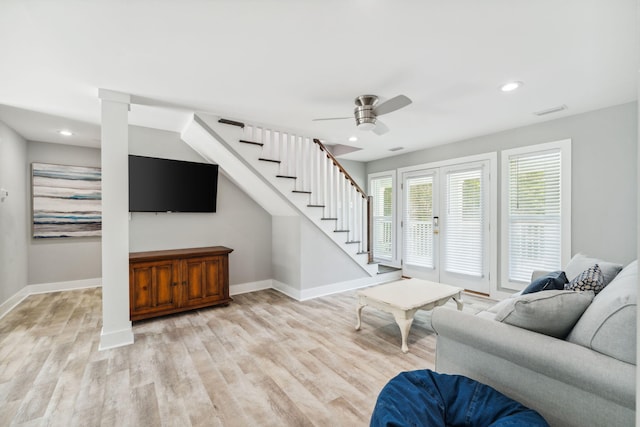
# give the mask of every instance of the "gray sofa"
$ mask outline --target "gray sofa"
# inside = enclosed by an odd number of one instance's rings
[[[579,318],[566,337],[558,338],[496,320],[507,305],[519,304],[529,309],[536,306],[524,300],[532,294],[501,302],[491,309],[474,315],[442,307],[434,310],[431,324],[437,335],[435,371],[463,375],[492,386],[512,398],[540,412],[552,426],[633,426],[635,422],[636,346],[636,314],[638,275],[637,259],[616,275],[618,269],[606,269],[605,274],[610,283],[590,301],[594,293],[590,293],[584,313],[577,314]],[[578,255],[566,267],[567,276],[570,281],[578,269],[594,260]],[[544,291],[563,295],[553,298],[565,298],[565,294],[572,291]]]

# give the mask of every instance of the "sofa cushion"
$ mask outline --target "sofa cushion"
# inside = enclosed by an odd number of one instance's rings
[[[564,290],[550,290],[520,296],[520,297],[507,299],[500,303],[501,307],[495,316],[495,320],[558,338],[566,337],[594,297],[594,292],[580,292]]]
[[[565,272],[561,271],[555,271],[550,273],[545,274],[533,280],[521,293],[521,295],[538,292],[545,290],[562,290],[568,281]]]
[[[604,286],[607,286],[622,269],[623,265],[605,261],[595,258],[588,257],[583,254],[577,254],[570,260],[565,269],[566,275],[569,281],[573,280],[573,279],[593,265],[598,264],[604,276]]]
[[[585,291],[592,291],[597,295],[604,287],[604,279],[603,274],[598,264],[595,264],[584,271],[568,283],[564,285],[564,289],[568,290]]]
[[[636,361],[636,321],[638,260],[630,264],[606,287],[602,290],[587,309],[567,338],[568,341],[590,348],[598,352],[635,365]]]

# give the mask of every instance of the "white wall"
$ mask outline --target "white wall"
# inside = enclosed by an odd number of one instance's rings
[[[27,249],[28,234],[30,230],[27,208],[28,193],[27,178],[27,144],[25,140],[5,124],[0,121],[0,188],[8,189],[9,195],[4,201],[0,201],[0,305],[6,301],[27,285],[27,262],[28,258]]]
[[[583,252],[592,256],[626,264],[637,257],[636,239],[637,221],[637,103],[633,102],[591,112],[559,119],[439,146],[367,163],[367,174],[404,167],[488,152],[499,152],[506,149],[570,138],[572,142],[572,253]]]
[[[308,220],[304,219],[301,222],[300,234],[301,244],[301,289],[308,289],[325,285],[369,277],[357,263],[336,246],[333,241]],[[347,239],[346,232],[343,238]]]
[[[97,278],[101,277],[101,241],[100,237],[71,238],[33,239],[30,233],[28,248],[28,284],[39,284]],[[49,143],[28,141],[27,148],[28,172],[32,162],[92,167],[101,167],[100,149]],[[28,188],[28,211],[26,215],[30,216],[31,208],[31,188]],[[27,183],[31,182],[27,176]]]
[[[367,180],[366,163],[358,161],[349,160],[343,159],[337,159],[340,163],[353,179],[362,189],[366,189],[367,185]]]
[[[272,257],[273,279],[296,290],[301,289],[301,241],[300,230],[302,218],[299,216],[272,216]],[[289,289],[288,294],[296,293]],[[296,297],[298,295],[290,295]]]
[[[235,250],[230,255],[230,285],[241,284],[272,279],[271,216],[220,172],[219,176],[216,213],[132,213],[129,229],[129,248],[131,252],[207,246],[226,246]],[[181,140],[178,133],[134,126],[129,127],[129,150],[131,154],[191,161],[205,162],[203,158]]]
[[[331,239],[306,218],[301,216],[273,216],[272,221],[273,238],[272,242],[273,252],[273,278],[276,282],[275,287],[295,298],[304,298],[304,291],[320,287],[332,285],[355,280],[369,278],[368,274],[352,259],[339,249]]]

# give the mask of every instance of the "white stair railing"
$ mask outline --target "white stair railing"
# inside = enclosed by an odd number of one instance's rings
[[[263,144],[259,159],[279,163],[277,176],[286,179],[295,179],[293,193],[309,193],[308,207],[322,207],[322,221],[335,221],[335,232],[345,235],[345,243],[357,245],[357,253],[368,253],[368,262],[373,261],[370,249],[370,199],[335,158],[319,140],[287,132],[252,125],[244,124],[241,141]]]

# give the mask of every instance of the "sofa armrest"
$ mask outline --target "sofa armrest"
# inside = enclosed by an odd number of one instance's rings
[[[604,355],[582,346],[513,326],[500,322],[445,308],[436,308],[432,315],[432,326],[438,335],[436,366],[440,357],[463,358],[464,363],[473,363],[473,355],[465,354],[446,353],[446,349],[438,349],[441,337],[462,343],[476,351],[492,355],[545,376],[589,392],[597,389],[599,394],[610,396],[612,400],[630,408],[635,408],[635,366]]]

